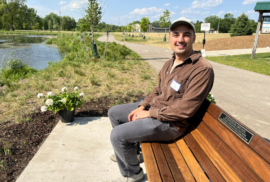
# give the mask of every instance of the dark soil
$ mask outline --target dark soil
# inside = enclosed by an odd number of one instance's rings
[[[0,182],[4,181],[11,182],[16,180],[28,164],[39,148],[46,139],[56,125],[59,121],[59,116],[49,111],[42,113],[39,108],[36,108],[36,112],[30,115],[26,115],[23,117],[27,118],[27,117],[31,118],[31,122],[25,122],[17,124],[11,121],[6,122],[0,124]],[[84,103],[80,109],[76,109],[75,113],[75,117],[86,117],[101,116],[106,117],[109,109],[112,105],[114,105],[125,103],[129,103],[131,98],[135,98],[134,102],[135,101],[139,101],[142,95],[136,95],[136,96],[121,98],[123,97],[115,98],[109,98],[107,97],[101,98]]]

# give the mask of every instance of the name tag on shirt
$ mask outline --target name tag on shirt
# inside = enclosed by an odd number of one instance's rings
[[[170,87],[176,91],[177,93],[181,87],[181,84],[177,82],[174,80],[173,80],[170,86]]]

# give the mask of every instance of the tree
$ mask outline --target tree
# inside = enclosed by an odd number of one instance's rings
[[[210,23],[210,28],[214,28],[212,29],[216,30],[218,29],[218,26],[220,19],[219,17],[215,15],[212,15],[205,18],[205,23]]]
[[[50,19],[48,22],[48,27],[51,32],[52,32],[52,21]]]
[[[251,19],[249,20],[253,30],[253,33],[256,33],[257,25],[258,23]]]
[[[160,27],[164,28],[165,27],[169,27],[171,24],[170,18],[171,12],[170,12],[166,9],[163,14],[163,15],[160,16],[160,21],[159,19],[160,25]]]
[[[148,28],[148,24],[150,23],[149,18],[150,17],[142,17],[140,24],[141,30],[144,32],[146,32]]]
[[[38,31],[40,27],[40,23],[35,23],[35,29],[38,29]]]
[[[236,19],[234,18],[233,14],[229,13],[226,13],[224,16],[224,20],[223,18],[220,22],[219,31],[221,33],[228,33],[232,26],[235,22]]]
[[[3,12],[3,20],[4,20],[9,23],[11,32],[13,30],[14,30],[13,24],[14,22],[15,16],[19,15],[20,9],[21,6],[25,4],[23,3],[27,0],[1,0],[0,3],[0,11]]]
[[[95,26],[100,22],[102,15],[102,13],[100,3],[99,3],[95,0],[88,0],[87,9],[84,11],[87,13],[85,18],[86,18],[87,21],[90,22],[91,27],[92,39],[92,44],[94,44],[94,39],[93,32],[94,26]]]
[[[253,33],[253,31],[251,23],[248,18],[248,16],[243,13],[237,18],[237,19],[235,23],[233,25],[230,31],[231,32],[231,36],[237,36],[248,35],[252,35]]]
[[[154,21],[153,23],[152,21],[152,26],[155,27],[160,27],[160,22],[158,21]]]
[[[195,29],[196,33],[200,33],[201,31],[201,25],[203,22],[198,20],[197,21],[194,25],[195,25]]]

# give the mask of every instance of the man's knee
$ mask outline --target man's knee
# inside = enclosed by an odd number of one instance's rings
[[[114,106],[109,109],[108,114],[109,118],[114,118],[114,117],[118,110],[117,107],[118,106]]]

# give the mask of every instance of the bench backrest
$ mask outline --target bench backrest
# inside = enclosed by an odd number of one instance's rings
[[[270,143],[264,139],[226,112],[214,104],[210,103],[207,99],[205,101],[195,115],[195,116],[189,120],[193,123],[186,134],[183,139],[176,142],[177,146],[182,145],[181,142],[185,142],[196,158],[205,172],[212,181],[270,181]]]

